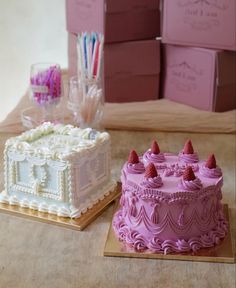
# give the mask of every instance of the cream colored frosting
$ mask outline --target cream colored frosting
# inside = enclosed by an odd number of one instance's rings
[[[54,214],[63,217],[75,217],[77,218],[91,208],[115,187],[116,182],[110,179],[110,147],[109,141],[110,137],[108,133],[96,131],[90,128],[84,129],[77,128],[70,125],[56,125],[49,123],[45,123],[34,129],[25,132],[19,136],[11,138],[6,142],[4,154],[5,186],[5,194],[0,193],[0,203],[16,205],[26,208],[30,208],[41,212]],[[85,182],[85,186],[81,186],[80,171],[86,172]],[[104,167],[99,175],[99,163]],[[54,185],[48,184],[53,179]],[[24,163],[21,169],[19,163]],[[21,171],[28,171],[25,174]]]
[[[100,132],[96,131],[96,135],[92,137],[89,136],[95,131],[90,128],[84,129],[78,128],[71,125],[65,125],[59,124],[55,125],[48,122],[46,122],[34,129],[25,132],[18,136],[8,139],[6,143],[6,148],[11,148],[11,150],[20,152],[25,153],[32,156],[36,155],[44,158],[56,160],[57,159],[66,159],[70,157],[75,153],[80,153],[91,149],[95,147],[100,143],[102,143],[110,137],[108,133],[104,132]]]

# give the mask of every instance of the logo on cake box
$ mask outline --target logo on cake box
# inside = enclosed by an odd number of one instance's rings
[[[204,77],[204,71],[196,66],[185,61],[182,62],[177,63],[169,64],[167,68],[170,72],[170,82],[175,88],[176,89],[183,92],[192,92],[196,90],[197,90],[197,81],[198,83],[200,77]]]
[[[179,0],[175,1],[165,0],[163,8],[163,29],[162,37],[164,43],[173,44],[187,45],[191,46],[230,50],[236,51],[236,27],[235,23],[236,15],[236,0],[230,0],[220,1],[216,0]]]
[[[197,0],[199,1],[193,0],[179,0],[178,3],[178,7],[184,9],[184,16],[185,14],[184,21],[185,23],[190,25],[193,29],[200,30],[209,30],[215,26],[219,26],[221,21],[220,17],[221,17],[220,13],[222,13],[229,8],[229,5],[221,1]]]
[[[184,47],[183,46],[165,45],[165,63],[164,96],[165,98],[198,108],[209,110],[213,105],[213,101],[215,78],[216,51],[208,49]]]
[[[235,109],[235,102],[236,72],[235,67],[236,53],[231,51],[225,51],[201,48],[188,47],[173,45],[164,45],[164,58],[163,97],[171,100],[195,107],[200,109],[220,112]]]

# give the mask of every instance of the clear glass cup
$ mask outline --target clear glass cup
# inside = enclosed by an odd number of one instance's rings
[[[23,126],[27,129],[33,128],[41,124],[46,121],[54,123],[64,123],[64,109],[62,101],[60,101],[63,94],[62,76],[60,66],[54,63],[38,63],[31,65],[30,76],[30,99],[34,105],[26,108],[21,111],[21,119]]]
[[[77,76],[70,78],[69,84],[68,103],[68,109],[72,111],[74,118],[75,123],[82,128],[86,128],[89,127],[99,129],[103,114],[104,99],[103,95],[103,91],[100,79],[91,78],[79,79]]]

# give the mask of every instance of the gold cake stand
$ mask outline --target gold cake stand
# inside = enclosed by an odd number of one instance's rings
[[[120,242],[115,235],[111,223],[108,234],[106,242],[104,249],[104,256],[117,257],[142,258],[153,259],[176,260],[192,261],[209,262],[234,263],[235,263],[235,255],[230,226],[230,221],[228,205],[224,203],[224,210],[225,216],[229,224],[229,231],[225,238],[220,244],[214,247],[210,248],[204,248],[195,253],[173,253],[165,255],[161,253],[141,252],[136,252],[132,249],[127,247],[124,243]],[[115,209],[115,213],[119,208],[119,201],[116,202]]]
[[[23,208],[19,206],[15,206],[7,204],[0,204],[0,212],[24,218],[55,225],[70,229],[77,230],[81,231],[92,222],[104,211],[107,206],[120,196],[121,190],[121,185],[118,181],[116,188],[112,191],[102,200],[101,200],[90,209],[83,213],[80,218],[74,219],[63,217],[58,217],[58,216],[33,210],[29,208]]]

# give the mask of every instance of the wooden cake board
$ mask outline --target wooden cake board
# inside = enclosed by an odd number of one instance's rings
[[[70,229],[81,231],[92,222],[104,211],[106,207],[118,197],[120,196],[121,190],[121,185],[118,181],[116,188],[111,192],[102,200],[101,200],[90,209],[83,213],[79,219],[73,219],[64,217],[60,217],[47,213],[40,212],[29,208],[23,208],[19,206],[10,205],[8,204],[4,204],[0,203],[0,212],[20,217],[37,221],[55,225]]]
[[[127,247],[121,242],[116,237],[111,224],[109,230],[108,235],[104,249],[104,256],[117,257],[141,258],[152,259],[175,260],[208,262],[235,263],[235,255],[230,226],[230,221],[228,205],[224,203],[224,212],[227,220],[229,224],[229,231],[223,241],[218,245],[214,247],[210,248],[204,248],[195,253],[173,253],[165,255],[161,253],[141,252],[136,252],[132,249]],[[119,201],[116,202],[115,209],[115,213],[119,208]]]

